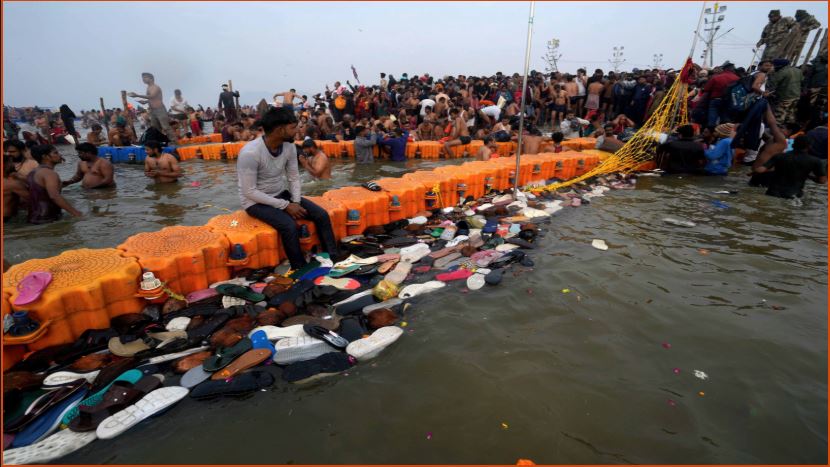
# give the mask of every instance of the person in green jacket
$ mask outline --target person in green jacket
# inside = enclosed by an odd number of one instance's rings
[[[801,70],[790,65],[789,60],[780,58],[773,60],[773,64],[775,71],[769,79],[774,91],[774,97],[773,112],[778,124],[794,123],[797,103],[801,94],[801,85],[803,77]]]

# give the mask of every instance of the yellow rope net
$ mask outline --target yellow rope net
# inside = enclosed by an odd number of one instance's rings
[[[610,173],[631,172],[644,163],[654,159],[661,136],[669,134],[675,127],[688,124],[688,110],[687,106],[688,88],[686,81],[687,70],[691,69],[689,60],[687,65],[665,94],[657,107],[642,127],[613,156],[609,157],[592,170],[578,177],[546,186],[531,188],[530,191],[535,192],[563,188],[587,179],[597,176]]]

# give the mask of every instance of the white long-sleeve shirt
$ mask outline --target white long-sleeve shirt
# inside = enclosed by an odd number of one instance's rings
[[[265,144],[264,139],[260,137],[246,144],[239,153],[237,165],[239,192],[242,208],[246,209],[255,204],[264,204],[283,210],[290,202],[275,197],[287,189],[290,193],[291,202],[299,203],[301,198],[301,181],[298,166],[296,147],[292,142],[283,142],[282,151],[278,156],[274,156]]]

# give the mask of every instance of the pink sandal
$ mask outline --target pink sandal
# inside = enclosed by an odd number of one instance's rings
[[[52,273],[44,271],[36,271],[26,275],[17,286],[18,294],[13,304],[19,306],[29,304],[39,299],[42,293],[46,288],[52,279]]]

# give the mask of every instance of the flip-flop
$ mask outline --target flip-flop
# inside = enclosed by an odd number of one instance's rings
[[[247,352],[236,359],[224,368],[214,373],[211,377],[212,380],[218,380],[229,379],[246,370],[252,368],[269,359],[272,355],[272,351],[268,349],[252,349]]]
[[[127,343],[123,343],[120,337],[114,337],[109,340],[108,347],[112,354],[121,357],[132,357],[143,351],[163,346],[170,343],[176,339],[187,339],[187,333],[183,331],[168,332],[148,333],[145,338],[139,338]]]
[[[186,331],[187,328],[192,318],[188,317],[180,316],[182,317],[177,317],[169,321],[166,325],[167,331],[171,332],[182,331]]]
[[[101,403],[91,406],[79,405],[79,415],[68,424],[69,429],[73,431],[95,431],[100,423],[107,418],[133,404],[149,393],[161,387],[163,378],[159,375],[146,375],[133,384],[126,382],[117,382],[112,385],[103,396]]]
[[[356,315],[345,317],[341,320],[340,330],[339,328],[338,334],[350,342],[361,338],[369,333],[366,323],[366,319],[364,316]]]
[[[42,383],[44,388],[53,388],[66,385],[75,381],[83,379],[90,383],[96,378],[100,371],[101,370],[95,370],[95,371],[83,373],[79,373],[68,371],[58,371],[47,376]]]
[[[69,399],[86,386],[85,381],[75,381],[66,386],[46,393],[34,401],[21,416],[10,420],[4,420],[3,431],[6,433],[13,433],[18,434],[28,426],[37,420],[40,416]]]
[[[331,271],[331,267],[319,267],[315,269],[306,273],[299,277],[298,281],[313,281],[319,277],[327,275]]]
[[[252,341],[248,338],[244,338],[233,346],[228,348],[219,348],[214,356],[207,359],[203,362],[204,371],[214,372],[220,370],[228,365],[237,358],[252,349]]]
[[[608,246],[604,240],[598,239],[593,239],[591,245],[591,246],[595,248],[603,251],[608,250]]]
[[[468,278],[467,277],[466,285],[468,289],[473,290],[478,290],[482,288],[485,284],[485,275],[477,272]]]
[[[227,380],[210,380],[203,382],[191,390],[189,397],[196,399],[208,399],[223,396],[229,396],[233,397],[242,395],[261,390],[274,384],[274,376],[268,372],[262,371],[252,371],[241,374],[234,378]]]
[[[497,269],[492,271],[485,275],[485,282],[486,284],[495,286],[501,283],[505,271],[502,269]]]
[[[85,385],[78,385],[71,395],[41,414],[18,433],[17,432],[12,442],[11,447],[16,448],[27,446],[37,442],[43,439],[54,432],[60,424],[62,418],[69,410],[78,405],[87,393]]]
[[[52,273],[44,271],[35,271],[26,275],[17,286],[18,294],[13,304],[17,306],[25,305],[36,301],[52,280]]]
[[[183,374],[191,369],[200,365],[208,358],[214,354],[210,350],[205,350],[178,359],[173,363],[172,368],[175,373]]]
[[[375,357],[384,349],[396,341],[403,333],[403,329],[397,326],[386,326],[375,331],[371,336],[351,342],[346,349],[347,353],[359,361],[364,361],[369,360]]]
[[[314,284],[318,285],[331,286],[336,288],[340,290],[353,290],[357,289],[361,286],[359,282],[353,279],[347,278],[342,278],[338,279],[327,276],[321,276],[314,280]]]
[[[341,352],[329,352],[308,361],[294,363],[288,366],[283,370],[282,377],[287,382],[300,384],[309,382],[327,376],[333,375],[349,369],[354,364],[351,356]]]
[[[217,312],[211,316],[201,324],[187,330],[188,340],[194,344],[200,344],[207,340],[207,338],[226,323],[231,317],[229,313]]]
[[[306,336],[307,334],[302,330],[303,324],[295,324],[297,325],[283,326],[278,326],[268,325],[255,328],[248,334],[249,338],[258,331],[264,331],[268,340],[271,341],[276,341],[284,338]]]
[[[179,383],[182,387],[191,388],[196,386],[204,381],[209,380],[213,372],[208,372],[204,370],[203,365],[200,364],[184,373],[181,378]]]
[[[303,328],[308,335],[314,338],[322,340],[329,344],[336,349],[341,350],[345,348],[350,342],[338,334],[321,326],[310,324],[306,324]]]
[[[201,346],[182,351],[158,356],[150,358],[147,361],[148,364],[157,364],[178,359],[184,357],[209,349],[209,346]]]
[[[399,298],[392,298],[385,301],[370,305],[362,308],[362,314],[367,315],[374,311],[378,309],[387,308],[391,309],[403,303],[403,300]]]
[[[508,243],[504,243],[499,245],[495,246],[495,251],[503,252],[507,252],[518,249],[521,247],[518,245]]]
[[[275,354],[275,349],[273,345],[269,340],[266,332],[262,330],[252,331],[249,338],[251,339],[252,343],[252,349],[256,350],[259,349],[264,349],[269,351],[269,357],[273,357],[274,352]]]
[[[377,272],[377,273],[381,274],[385,274],[387,273],[394,267],[398,264],[399,260],[398,259],[394,259],[385,262],[378,267]]]
[[[418,284],[411,284],[406,286],[399,292],[398,297],[402,299],[410,298],[437,290],[446,286],[445,283],[438,281],[427,281],[429,282]]]
[[[324,341],[309,337],[293,337],[280,340],[275,345],[276,352],[273,358],[274,363],[282,365],[313,359],[321,355],[332,351],[332,348]]]
[[[371,191],[377,192],[382,190],[381,186],[380,186],[376,183],[372,181],[370,181],[362,184],[361,186]]]
[[[186,297],[186,301],[191,304],[217,296],[219,293],[213,288],[208,288],[189,293]]]
[[[67,426],[80,415],[80,406],[93,407],[102,402],[105,394],[115,383],[122,383],[135,384],[145,376],[141,370],[133,369],[123,373],[103,388],[93,394],[82,401],[76,406],[66,413],[61,420],[61,426]]]
[[[320,267],[320,263],[315,260],[312,260],[304,266],[297,270],[292,272],[289,277],[293,279],[298,279],[307,273],[312,271]]]
[[[394,269],[385,276],[385,280],[386,280],[396,285],[403,283],[406,278],[409,274],[412,268],[412,263],[408,261],[401,261],[396,265]]]
[[[459,280],[464,280],[468,278],[473,275],[473,272],[467,269],[462,268],[451,272],[443,273],[436,275],[436,280],[444,282]]]
[[[438,269],[445,269],[451,262],[456,260],[462,257],[462,254],[459,252],[454,252],[447,255],[436,260],[433,264],[433,268]]]
[[[3,462],[8,465],[33,464],[43,464],[52,461],[79,450],[97,439],[95,432],[89,432],[79,433],[68,430],[62,430],[44,439],[26,447],[4,450],[3,453]]]
[[[128,430],[142,421],[166,409],[186,397],[189,391],[188,389],[180,386],[171,386],[157,389],[150,392],[135,403],[107,418],[99,424],[96,433],[99,439],[111,439]]]
[[[216,291],[221,295],[233,297],[249,301],[254,303],[263,301],[267,298],[263,294],[254,292],[249,288],[244,286],[233,284],[223,284],[216,287]]]
[[[342,268],[332,269],[326,274],[330,277],[338,278],[349,274],[359,269],[361,265],[356,264],[352,264]]]

